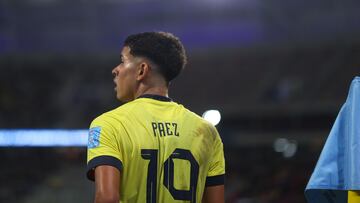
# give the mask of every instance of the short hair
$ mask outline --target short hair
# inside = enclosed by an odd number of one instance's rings
[[[185,50],[181,42],[177,37],[170,33],[164,32],[145,32],[128,36],[124,42],[124,46],[128,46],[130,49],[130,53],[134,56],[140,56],[145,57],[150,60],[158,66],[160,70],[159,71],[168,83],[178,76],[185,66],[187,61]]]

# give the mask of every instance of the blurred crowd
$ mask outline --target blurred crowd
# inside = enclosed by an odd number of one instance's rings
[[[228,160],[226,181],[227,202],[232,203],[305,203],[305,199],[303,193],[306,185],[317,159],[317,153],[309,151],[304,145],[294,157],[290,158],[285,158],[276,152],[269,146],[263,147],[243,148],[229,152],[225,155],[232,158]]]
[[[2,160],[5,166],[0,168],[0,202],[27,203],[41,203],[52,202],[57,203],[64,202],[88,202],[92,200],[93,196],[93,183],[87,180],[85,176],[86,166],[86,148],[0,148]],[[251,147],[247,147],[236,149],[226,149],[225,153],[227,165],[226,174],[226,203],[305,203],[303,192],[318,156],[319,150],[313,150],[306,146],[301,146],[297,154],[291,158],[285,158],[280,154],[275,152],[270,144],[269,146]]]
[[[219,55],[220,58],[209,58],[205,55],[190,58],[189,71],[170,89],[176,100],[198,113],[208,105],[227,109],[218,129],[224,141],[227,172],[226,179],[226,198],[228,203],[304,203],[304,190],[320,152],[325,137],[319,137],[321,143],[314,147],[308,144],[312,138],[304,130],[311,132],[317,130],[322,131],[322,135],[326,136],[340,106],[345,99],[351,79],[359,73],[360,46],[355,44],[344,47],[331,46],[315,49],[307,48],[289,51],[284,51],[268,54],[240,54],[235,52],[231,55]],[[119,105],[114,96],[111,69],[119,62],[114,60],[115,56],[90,59],[85,56],[79,59],[52,56],[46,59],[29,58],[19,59],[7,58],[0,61],[1,70],[0,79],[0,128],[88,128],[89,123],[98,115]],[[86,148],[0,148],[0,156],[2,163],[0,181],[0,202],[28,203],[69,202],[89,202],[92,197],[92,184],[85,179],[86,155]],[[307,142],[299,142],[296,154],[290,157],[285,157],[273,149],[273,141],[267,135],[272,129],[285,134],[289,131],[300,133],[303,140],[310,140]],[[260,137],[251,144],[232,143],[239,130],[258,133]],[[214,60],[220,61],[224,70],[231,71],[226,74],[221,71],[218,66],[214,67]],[[253,102],[256,108],[250,108]],[[212,95],[210,100],[206,95]],[[205,71],[209,67],[212,71]]]

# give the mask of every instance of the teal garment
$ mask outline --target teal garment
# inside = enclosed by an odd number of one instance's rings
[[[360,77],[355,77],[352,81],[347,99],[345,103],[342,107],[331,130],[312,175],[305,190],[305,194],[309,203],[313,203],[332,202],[336,203],[344,201],[334,201],[336,196],[341,197],[343,192],[347,197],[347,190],[360,190]],[[317,197],[324,197],[324,201],[314,200]],[[330,200],[332,196],[334,199]]]

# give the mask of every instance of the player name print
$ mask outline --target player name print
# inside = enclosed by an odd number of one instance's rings
[[[168,136],[179,136],[179,132],[177,131],[178,127],[177,123],[169,122],[151,122],[154,135],[155,136],[161,136],[159,137]]]

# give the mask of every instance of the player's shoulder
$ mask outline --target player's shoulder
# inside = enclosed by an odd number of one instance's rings
[[[187,116],[191,122],[195,124],[200,128],[204,129],[204,130],[208,131],[208,133],[214,137],[218,135],[217,129],[216,128],[213,124],[206,120],[202,117],[194,112],[184,107],[183,107],[186,112]]]
[[[196,121],[198,123],[202,125],[204,125],[210,127],[215,127],[212,124],[199,115],[183,106],[180,104],[178,104],[182,107],[189,118]]]
[[[118,107],[103,113],[95,118],[92,122],[95,123],[93,122],[109,123],[120,122],[128,117],[128,115],[132,108],[134,108],[137,104],[134,102],[128,102]]]

